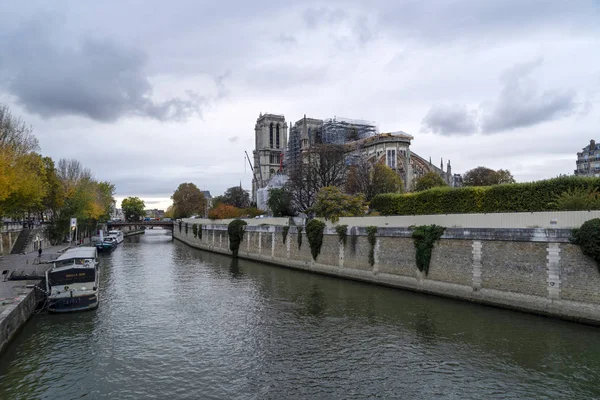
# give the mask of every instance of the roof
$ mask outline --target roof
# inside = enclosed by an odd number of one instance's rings
[[[212,197],[210,193],[210,191],[201,191],[206,199],[211,199]]]
[[[60,261],[64,260],[80,258],[91,259],[97,257],[97,252],[96,247],[87,246],[81,247],[69,249],[54,261]]]

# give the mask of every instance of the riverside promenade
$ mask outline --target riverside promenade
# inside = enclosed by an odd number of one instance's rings
[[[23,325],[35,311],[38,302],[41,298],[41,293],[35,293],[39,291],[33,287],[40,279],[24,280],[8,280],[9,276],[15,271],[20,275],[43,276],[52,265],[51,261],[53,261],[69,247],[67,243],[56,246],[49,247],[43,250],[41,259],[42,263],[39,263],[37,251],[26,254],[11,254],[0,257],[0,303],[0,355],[10,341]]]

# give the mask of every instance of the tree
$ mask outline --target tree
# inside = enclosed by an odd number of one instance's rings
[[[401,178],[395,171],[384,164],[376,164],[375,166],[365,158],[362,158],[354,165],[350,167],[348,173],[345,185],[345,191],[350,194],[364,194],[369,202],[376,194],[387,193],[401,193],[404,188],[404,184]]]
[[[241,186],[235,186],[227,189],[222,198],[223,203],[239,208],[246,208],[250,206],[250,198],[249,193],[243,190]]]
[[[316,196],[316,202],[312,209],[318,217],[323,217],[331,220],[336,223],[340,217],[361,216],[365,214],[366,209],[365,198],[363,194],[353,195],[344,194],[338,187],[323,187]]]
[[[415,182],[414,186],[414,190],[418,192],[418,191],[422,191],[436,187],[447,186],[446,182],[443,179],[440,175],[435,172],[431,171],[418,178]]]
[[[175,218],[185,218],[194,215],[204,215],[206,210],[207,202],[203,194],[194,183],[181,183],[171,197],[173,203]]]
[[[316,144],[303,156],[303,160],[290,174],[290,179],[288,183],[288,187],[292,195],[294,209],[301,212],[306,212],[313,206],[316,199],[317,194],[321,188],[331,186],[343,186],[345,182],[347,167],[345,163],[345,149],[343,145],[323,144]]]
[[[514,178],[508,170],[501,170],[495,171],[486,167],[480,166],[468,171],[463,176],[463,184],[466,186],[487,186],[500,184],[515,183]]]
[[[292,196],[290,192],[287,188],[273,188],[269,190],[269,196],[267,204],[273,215],[273,216],[277,217],[294,216],[295,214],[292,205]]]
[[[361,158],[356,164],[349,167],[345,184],[345,192],[349,194],[357,194],[361,193],[365,194],[369,192],[371,184],[371,174],[372,164],[368,160]]]
[[[137,197],[128,197],[122,200],[121,207],[124,215],[127,221],[133,222],[141,220],[145,215],[145,205],[144,201]]]
[[[367,200],[371,200],[376,194],[391,193],[399,193],[403,192],[404,184],[399,175],[391,168],[383,164],[376,164],[371,175],[371,181],[367,193]]]
[[[165,212],[164,216],[167,218],[175,218],[175,214],[174,207],[173,205],[170,205]]]
[[[238,218],[242,216],[244,212],[244,210],[228,204],[221,203],[211,209],[208,214],[209,219],[225,219]]]
[[[497,184],[511,184],[515,183],[515,180],[510,171],[501,169],[497,171],[496,170],[497,180]]]

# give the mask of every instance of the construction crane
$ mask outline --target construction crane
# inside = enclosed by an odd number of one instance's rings
[[[246,159],[247,159],[252,172],[254,181],[256,182],[257,186],[262,187],[262,171],[259,165],[259,170],[261,181],[260,186],[258,183],[255,172],[249,157],[247,151],[245,151]]]

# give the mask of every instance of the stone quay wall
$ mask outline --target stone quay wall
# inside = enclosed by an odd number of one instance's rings
[[[247,226],[239,251],[239,257],[282,266],[404,289],[528,312],[596,325],[600,325],[600,274],[594,261],[583,255],[579,247],[569,242],[570,229],[547,229],[537,228],[523,229],[447,228],[443,236],[434,246],[428,276],[416,268],[415,251],[410,228],[379,227],[374,249],[374,265],[370,265],[368,258],[370,248],[365,227],[349,227],[346,244],[341,243],[333,227],[325,228],[322,249],[316,261],[312,258],[306,232],[301,232],[302,243],[299,247],[297,227],[291,225],[284,243],[284,226]],[[188,224],[187,233],[184,222],[181,229],[175,224],[173,237],[195,248],[230,255],[227,225],[202,225],[202,232],[194,236],[192,223]]]

